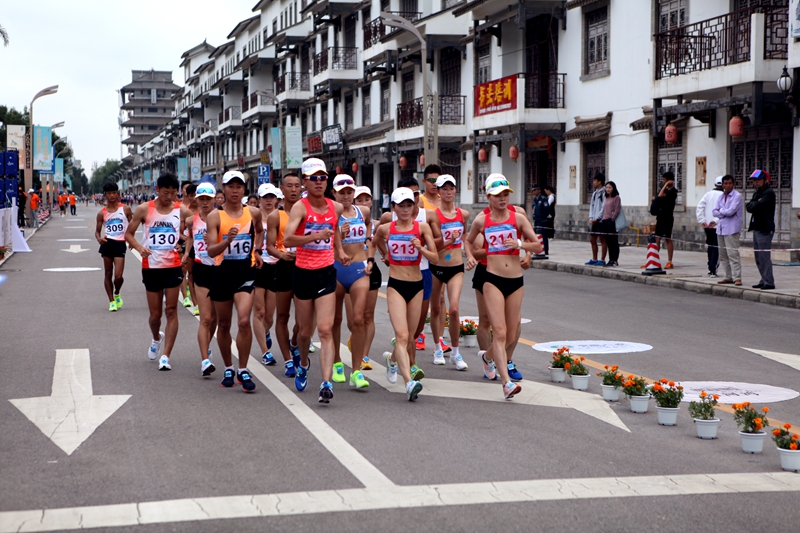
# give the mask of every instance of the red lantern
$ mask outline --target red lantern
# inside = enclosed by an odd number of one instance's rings
[[[674,125],[670,124],[665,128],[665,141],[669,144],[674,144],[678,139],[678,130]]]
[[[478,152],[478,158],[480,162],[484,162],[487,161],[488,157],[488,153],[485,148],[481,148]]]
[[[341,166],[337,166],[336,169],[337,176],[338,175],[343,173],[343,170]]]
[[[351,167],[353,172],[358,172],[358,169],[359,167],[357,162],[354,162]]]
[[[399,164],[400,168],[405,169],[407,165],[407,160],[405,156],[401,156],[399,160]]]
[[[735,139],[742,137],[744,133],[743,129],[744,125],[743,119],[739,116],[735,116],[730,119],[729,125],[729,132],[731,137]]]
[[[519,150],[517,146],[511,146],[510,149],[509,154],[511,159],[515,161],[518,159],[519,155]]]
[[[423,167],[425,166],[425,156],[426,155],[422,154],[420,156],[420,166]]]

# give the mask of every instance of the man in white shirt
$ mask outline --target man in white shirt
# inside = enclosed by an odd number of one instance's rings
[[[723,194],[722,185],[722,176],[719,176],[715,179],[714,188],[706,193],[699,202],[696,208],[696,216],[697,220],[702,226],[706,235],[706,239],[708,260],[708,276],[712,278],[717,277],[717,268],[719,264],[719,251],[716,227],[719,221],[718,217],[714,217],[712,212],[716,205],[719,198]]]

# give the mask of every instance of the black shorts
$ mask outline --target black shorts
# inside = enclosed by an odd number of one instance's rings
[[[120,241],[109,239],[103,244],[101,244],[98,250],[102,257],[117,258],[124,258],[126,253],[127,245],[125,241]]]
[[[656,219],[656,224],[655,235],[659,237],[671,239],[674,222],[674,217],[665,218],[667,217],[661,217]]]
[[[522,276],[515,278],[508,278],[496,275],[487,271],[484,276],[485,282],[494,286],[503,294],[504,298],[508,298],[512,294],[524,286],[523,278]]]
[[[603,229],[602,225],[600,221],[596,221],[598,222],[593,223],[590,230],[590,235],[597,235],[602,236],[601,234],[603,233]]]
[[[264,263],[261,268],[256,271],[255,287],[256,287],[268,290],[272,290],[275,276],[276,264],[274,263],[270,264]]]
[[[423,280],[411,281],[399,280],[395,278],[389,277],[387,288],[392,288],[398,292],[408,304],[418,294],[424,289],[424,284]]]
[[[377,264],[373,264],[372,270],[370,276],[369,289],[370,291],[377,290],[382,286],[382,273],[380,269]]]
[[[170,268],[142,268],[142,276],[145,287],[148,292],[160,292],[166,289],[177,288],[183,281],[183,272],[182,267],[174,267]]]
[[[211,289],[215,267],[214,265],[208,265],[195,261],[192,265],[192,278],[195,285],[207,289]]]
[[[273,283],[270,289],[273,292],[291,292],[293,289],[292,282],[293,284],[293,272],[295,268],[295,263],[292,261],[279,260],[275,265]]]
[[[235,294],[241,292],[252,293],[255,287],[256,269],[250,265],[250,260],[244,260],[242,265],[236,264],[230,264],[230,260],[227,262],[223,261],[221,264],[215,267],[209,295],[213,301],[221,302],[233,300]]]
[[[335,292],[337,281],[335,266],[331,265],[323,268],[311,270],[294,267],[292,281],[294,296],[301,300],[313,300],[331,293]]]
[[[464,272],[464,266],[463,263],[459,265],[447,266],[431,265],[430,268],[431,272],[441,283],[446,284],[456,275]]]
[[[486,266],[481,263],[477,263],[472,280],[472,288],[483,294],[483,287],[485,280]]]

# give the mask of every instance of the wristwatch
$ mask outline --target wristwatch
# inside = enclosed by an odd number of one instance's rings
[[[256,249],[255,248],[254,253],[256,253],[260,255],[264,254],[262,249]]]

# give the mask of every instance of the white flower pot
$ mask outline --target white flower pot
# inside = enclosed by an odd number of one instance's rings
[[[558,368],[548,367],[550,371],[551,379],[552,382],[561,383],[565,381],[566,377],[566,370],[562,368]]]
[[[443,337],[444,339],[449,341],[450,339],[449,327],[445,326],[443,333]],[[438,342],[438,338],[436,341]]]
[[[763,449],[763,445],[766,434],[765,432],[747,433],[739,431],[743,452],[752,454],[761,453]]]
[[[472,348],[473,347],[477,347],[478,343],[477,342],[477,335],[463,335],[465,336],[461,337],[463,346]]]
[[[571,375],[572,381],[572,386],[574,390],[584,391],[588,388],[589,374],[584,375]]]
[[[650,395],[642,395],[640,396],[629,396],[630,404],[630,410],[635,413],[645,413],[648,411]]]
[[[611,385],[601,384],[602,390],[603,399],[610,402],[615,402],[619,401],[620,389]]]
[[[778,448],[782,470],[800,472],[800,450],[793,450]]]
[[[697,437],[703,439],[716,439],[720,419],[716,418],[708,420],[700,419],[694,419]]]
[[[657,406],[658,418],[658,424],[666,426],[675,426],[677,423],[677,419],[679,408],[672,408]]]
[[[423,332],[427,335],[432,335],[431,323],[425,323],[423,330]]]

